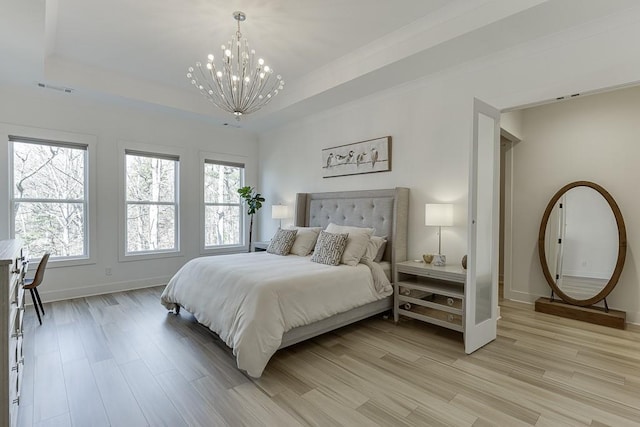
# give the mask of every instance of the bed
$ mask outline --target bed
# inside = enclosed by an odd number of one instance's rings
[[[295,226],[325,228],[331,223],[339,225],[374,228],[376,236],[386,236],[387,243],[381,263],[366,262],[353,266],[329,266],[312,262],[306,257],[293,255],[281,256],[263,252],[198,258],[190,261],[177,272],[163,292],[161,301],[168,309],[177,311],[183,307],[194,315],[199,322],[218,335],[233,351],[239,368],[253,377],[260,377],[269,359],[277,350],[368,317],[390,310],[392,306],[392,296],[389,288],[382,287],[379,277],[385,266],[389,277],[393,277],[393,267],[396,261],[406,260],[407,250],[408,188],[322,193],[299,193],[296,198]]]

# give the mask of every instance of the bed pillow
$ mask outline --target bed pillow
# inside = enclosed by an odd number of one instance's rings
[[[313,262],[335,266],[339,264],[344,251],[347,245],[348,234],[335,234],[324,231],[320,231],[311,260]]]
[[[382,259],[387,242],[386,237],[371,236],[364,254],[362,258],[366,258],[373,261],[378,262]]]
[[[368,243],[374,230],[373,228],[369,228],[346,226],[342,226],[331,223],[327,226],[326,231],[330,233],[348,234],[348,238],[347,245],[341,259],[341,263],[352,266],[356,266],[365,253]]]
[[[385,238],[382,243],[382,244],[378,250],[378,254],[377,252],[375,259],[374,257],[374,262],[381,262],[383,258],[388,241]]]
[[[297,234],[294,243],[289,253],[300,256],[305,256],[309,255],[314,248],[318,237],[319,233],[322,229],[321,227],[293,227],[289,228],[297,230]]]
[[[267,248],[267,252],[278,255],[288,255],[294,243],[297,234],[297,230],[287,230],[279,229],[271,240]]]

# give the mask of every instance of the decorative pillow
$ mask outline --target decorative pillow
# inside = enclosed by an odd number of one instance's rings
[[[373,261],[379,262],[382,258],[387,241],[386,238],[387,237],[371,236],[364,254],[362,258],[366,258]],[[380,260],[377,260],[378,256],[380,257]]]
[[[367,228],[347,226],[340,226],[330,222],[326,229],[327,232],[332,233],[348,234],[348,238],[347,245],[341,259],[341,263],[352,266],[356,266],[365,253],[367,246],[374,229],[372,228]]]
[[[321,227],[293,227],[289,228],[297,230],[297,234],[294,243],[289,253],[300,256],[305,256],[309,255],[314,248],[318,237],[319,233],[322,229]]]
[[[344,251],[347,245],[348,234],[335,234],[324,231],[320,231],[311,260],[313,262],[336,266],[339,264]]]
[[[297,232],[297,230],[287,230],[279,229],[271,240],[267,248],[267,252],[270,253],[280,255],[288,255],[295,240]]]

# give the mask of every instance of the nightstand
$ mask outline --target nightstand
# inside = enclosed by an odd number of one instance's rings
[[[270,241],[262,241],[260,242],[253,242],[252,245],[252,252],[257,252],[266,251]]]
[[[396,276],[394,282],[394,321],[398,322],[400,314],[405,316],[451,329],[464,333],[465,323],[465,293],[466,271],[458,266],[445,266],[439,267],[424,263],[413,261],[406,261],[396,264]]]

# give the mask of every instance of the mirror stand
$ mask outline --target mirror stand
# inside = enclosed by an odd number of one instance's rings
[[[620,329],[625,329],[626,319],[626,312],[612,309],[606,310],[605,308],[592,306],[578,306],[570,304],[558,299],[554,299],[541,297],[535,301],[535,311],[572,319]]]
[[[626,319],[626,312],[609,309],[606,298],[616,285],[620,277],[624,265],[626,253],[626,229],[620,209],[611,195],[599,185],[589,181],[577,181],[564,186],[552,197],[543,215],[538,238],[538,252],[544,276],[551,289],[551,298],[540,297],[535,303],[535,311],[621,329],[625,329]],[[593,306],[600,301],[604,301],[604,308]]]

